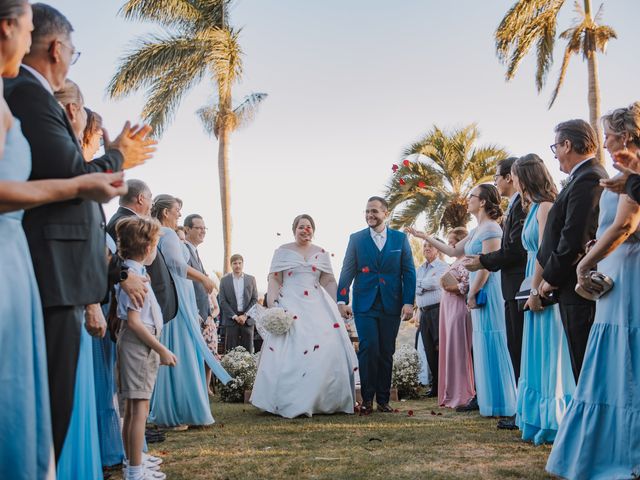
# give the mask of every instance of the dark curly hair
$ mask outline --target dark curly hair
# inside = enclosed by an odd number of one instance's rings
[[[479,189],[478,199],[485,201],[484,208],[486,215],[493,220],[499,220],[502,216],[503,212],[500,206],[501,201],[499,191],[494,185],[488,184],[481,184],[476,187]]]

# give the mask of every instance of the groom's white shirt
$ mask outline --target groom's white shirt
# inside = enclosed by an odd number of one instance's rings
[[[385,228],[382,232],[378,233],[374,229],[370,227],[370,233],[373,240],[376,245],[381,252],[386,243],[387,235],[387,230],[386,226]]]

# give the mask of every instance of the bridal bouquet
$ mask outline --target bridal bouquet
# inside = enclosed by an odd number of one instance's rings
[[[260,331],[263,330],[272,335],[283,335],[288,332],[293,322],[298,317],[280,307],[266,308],[260,306],[256,304],[257,309],[251,309],[249,313],[252,317],[256,319],[256,324],[260,333],[264,337]]]
[[[266,309],[262,320],[264,329],[274,335],[283,335],[288,332],[295,318],[293,314],[279,307]]]
[[[399,398],[417,398],[420,385],[419,381],[420,363],[417,351],[411,345],[403,345],[398,349],[394,355],[392,377],[392,384],[398,391]]]

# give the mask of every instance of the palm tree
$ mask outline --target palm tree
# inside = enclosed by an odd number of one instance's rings
[[[218,139],[218,163],[224,246],[224,271],[228,273],[230,265],[232,229],[230,203],[229,160],[229,145],[231,133],[251,119],[255,113],[258,104],[267,97],[264,93],[250,95],[234,108],[232,98],[232,88],[242,74],[242,52],[239,42],[239,31],[227,25],[228,10],[231,0],[128,0],[118,13],[126,19],[150,21],[160,24],[165,30],[163,34],[151,35],[137,39],[132,50],[123,57],[108,87],[108,94],[113,98],[120,98],[142,89],[146,89],[146,100],[142,115],[143,119],[153,127],[155,136],[160,137],[173,117],[182,99],[191,88],[206,78],[215,85],[216,99],[197,111],[206,130]]]
[[[513,78],[523,58],[535,44],[537,60],[537,68],[535,77],[536,87],[539,93],[544,86],[548,74],[552,65],[558,15],[566,0],[518,0],[505,15],[495,33],[496,49],[498,58],[507,65],[506,77],[507,81]],[[572,26],[558,36],[567,41],[559,76],[549,104],[550,109],[555,101],[566,76],[569,61],[573,55],[581,53],[587,61],[588,73],[588,99],[590,122],[597,134],[599,145],[597,156],[599,161],[603,162],[601,131],[598,122],[600,115],[600,94],[597,52],[604,53],[609,40],[617,37],[616,32],[609,26],[601,25],[602,5],[593,17],[590,0],[583,0],[583,7],[576,1],[574,5],[578,17]]]
[[[494,145],[474,147],[480,133],[475,123],[448,133],[435,126],[421,139],[405,148],[403,152],[404,160],[399,164],[392,165],[393,175],[387,187],[386,197],[392,210],[391,226],[395,228],[412,225],[421,214],[425,212],[427,219],[427,229],[434,233],[440,229],[447,230],[454,227],[466,225],[469,220],[467,209],[467,197],[472,188],[477,184],[491,181],[498,162],[508,157],[506,150]],[[413,161],[406,158],[413,156]]]

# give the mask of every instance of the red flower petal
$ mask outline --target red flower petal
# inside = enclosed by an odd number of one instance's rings
[[[292,272],[290,270],[288,273],[288,276],[292,276]]]
[[[304,353],[305,356],[308,352],[308,350],[305,350]]]
[[[271,347],[268,348],[272,351],[273,351],[275,350]]]
[[[393,413],[399,413],[399,408],[398,410],[397,408],[393,410]]]
[[[295,314],[293,317],[293,320],[297,320],[298,318]]]
[[[392,171],[395,173],[399,168],[400,167],[396,164],[393,164],[392,167]]]
[[[353,371],[355,372],[356,370],[357,372],[359,368],[358,367],[354,367]]]
[[[402,162],[405,167],[409,167],[410,165],[410,161],[407,159],[406,159]]]
[[[399,184],[401,185],[405,185],[406,183],[406,181],[402,178],[399,179]]]
[[[414,415],[414,414],[413,410],[408,410],[407,415],[410,417]]]
[[[338,324],[337,322],[333,324],[334,329],[335,328],[339,328],[340,327],[339,322]]]
[[[380,282],[381,284],[385,284],[386,283],[384,279],[385,278],[380,278]]]
[[[304,293],[305,296],[308,296],[309,295],[308,291],[305,290]]]
[[[340,294],[344,296],[345,295],[347,294],[347,290],[348,289],[345,288],[341,289]]]
[[[317,267],[316,266],[312,266],[312,271],[315,272],[317,271]]]
[[[108,169],[104,172],[108,174],[114,173],[113,172],[113,170],[112,169]]]
[[[335,257],[336,256],[332,253],[331,252],[331,257]]]
[[[325,250],[323,249],[320,250],[322,251],[320,252],[325,253]]]
[[[362,272],[365,273],[369,273],[370,271],[369,267],[367,266],[366,266],[362,268]]]
[[[278,272],[274,272],[274,276],[277,277],[278,276]]]
[[[419,181],[418,183],[418,187],[420,188],[424,188],[426,187],[426,183],[423,181]]]
[[[315,350],[319,349],[319,345],[315,345],[313,350],[315,351]]]

